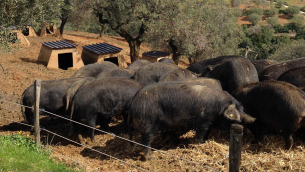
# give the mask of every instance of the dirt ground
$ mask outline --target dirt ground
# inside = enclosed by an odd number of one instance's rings
[[[110,158],[59,137],[48,133],[44,131],[41,132],[43,144],[49,145],[55,158],[77,168],[81,168],[87,171],[145,171],[134,166],[140,167],[150,171],[214,171],[228,171],[229,165],[228,155],[229,147],[229,131],[212,130],[209,141],[203,144],[197,144],[192,131],[184,135],[179,138],[179,144],[161,140],[160,136],[157,134],[152,144],[152,147],[162,150],[169,154],[175,155],[176,157],[162,154],[154,151],[151,161],[142,161],[141,153],[142,147],[136,146],[134,150],[127,142],[116,137],[98,132],[96,132],[95,143],[89,147],[114,157]],[[11,54],[0,53],[0,83],[1,87],[0,94],[0,135],[16,133],[22,130],[24,135],[30,134],[30,128],[14,122],[3,119],[6,118],[15,121],[21,121],[23,120],[20,110],[20,106],[14,103],[19,103],[21,95],[26,88],[33,84],[35,79],[47,80],[54,79],[66,78],[72,75],[75,71],[73,70],[49,69],[45,66],[36,62],[42,42],[60,40],[51,36],[46,37],[28,38],[32,46],[12,51]],[[271,135],[264,137],[264,141],[257,145],[251,145],[250,143],[253,138],[251,134],[245,134],[243,139],[241,171],[305,171],[305,144],[295,135],[295,143],[292,149],[288,151],[284,150],[284,141],[281,136]],[[81,55],[82,46],[99,42],[106,42],[124,49],[123,50],[123,55],[128,57],[129,53],[128,44],[121,38],[105,36],[101,39],[97,39],[97,35],[79,32],[71,32],[65,31],[64,38],[78,45],[77,49]],[[43,117],[41,120],[41,126],[51,131],[75,141],[77,141],[76,136],[67,136],[68,122],[61,119],[49,117]],[[122,122],[118,120],[111,123],[110,131],[121,137],[128,138],[128,134],[122,133]],[[200,165],[184,161],[177,157],[181,157],[200,164]],[[149,50],[147,47],[141,46],[141,53]],[[134,140],[139,142],[140,138],[137,134]],[[117,158],[125,162],[124,163],[113,158]],[[210,170],[203,166],[211,168]]]

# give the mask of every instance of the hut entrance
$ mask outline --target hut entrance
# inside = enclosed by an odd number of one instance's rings
[[[58,54],[58,67],[64,70],[67,70],[69,67],[73,67],[73,58],[72,53],[64,53],[62,54]]]
[[[22,32],[24,35],[25,36],[29,36],[29,28],[25,28]]]
[[[105,58],[104,61],[108,61],[113,63],[117,65],[119,65],[118,62],[118,58],[116,57],[113,57],[109,58]]]

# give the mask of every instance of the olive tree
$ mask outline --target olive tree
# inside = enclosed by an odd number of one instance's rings
[[[211,58],[222,55],[232,54],[236,54],[238,50],[237,46],[241,40],[241,28],[236,24],[236,20],[232,13],[231,8],[228,8],[229,4],[224,4],[220,2],[216,1],[197,0],[191,1],[169,0],[161,0],[158,7],[160,11],[152,17],[147,26],[146,40],[153,48],[157,48],[169,51],[173,53],[173,60],[177,63],[181,55],[184,55],[188,57],[191,63],[197,62],[204,59]]]
[[[152,0],[148,1],[146,0],[107,0],[99,1],[88,1],[88,5],[92,8],[94,12],[99,18],[100,24],[108,24],[109,26],[113,30],[121,36],[128,42],[130,49],[130,53],[131,61],[136,61],[139,57],[140,46],[144,39],[144,35],[146,31],[147,27],[147,23],[153,14],[158,11],[159,4],[157,0]]]
[[[261,16],[255,13],[249,15],[249,20],[253,25],[257,25],[262,19]]]
[[[301,28],[304,24],[304,16],[302,15],[294,15],[293,18],[293,22],[295,25],[296,26],[299,28]]]
[[[278,14],[279,10],[277,8],[273,7],[269,9],[269,15],[273,16]]]
[[[286,10],[287,14],[293,15],[301,13],[300,12],[300,8],[296,6],[289,6]]]
[[[269,24],[274,27],[279,25],[279,22],[277,17],[268,17],[266,20],[268,24]]]

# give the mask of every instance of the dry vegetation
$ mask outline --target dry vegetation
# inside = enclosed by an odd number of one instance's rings
[[[59,40],[58,38],[50,37],[40,37],[36,38],[29,38],[31,46],[14,51],[10,54],[1,54],[0,63],[0,81],[1,87],[0,96],[1,102],[0,107],[1,117],[3,117],[18,121],[23,121],[19,105],[5,103],[5,101],[15,102],[19,102],[22,92],[33,83],[34,79],[38,78],[44,80],[66,78],[72,75],[76,71],[70,70],[65,71],[61,70],[47,69],[44,65],[36,63],[42,42]],[[264,141],[258,145],[251,145],[250,143],[253,138],[250,132],[244,136],[243,141],[241,171],[304,171],[305,157],[305,145],[296,136],[295,143],[292,149],[288,151],[284,150],[284,139],[280,136],[268,136],[264,137]],[[180,137],[180,143],[177,145],[170,142],[162,141],[157,134],[151,146],[166,152],[204,165],[216,170],[223,171],[228,171],[229,132],[225,131],[213,130],[209,141],[204,144],[195,144],[194,133],[190,132]],[[128,142],[119,139],[112,136],[96,132],[96,141],[92,148],[100,151],[130,163],[152,171],[211,171],[201,166],[192,164],[167,155],[156,152],[152,155],[152,160],[145,162],[141,161],[141,146],[136,146],[133,152]],[[76,160],[88,166],[86,170],[91,171],[90,167],[100,171],[143,171],[134,167],[122,163],[113,159],[79,146],[63,139],[51,135],[43,131],[42,134],[42,142],[49,143],[54,151],[53,155],[58,159],[72,165],[74,162],[68,159],[63,158],[60,154]],[[104,36],[101,40],[96,39],[97,35],[77,32],[64,32],[69,34],[63,37],[77,44],[79,53],[81,53],[81,46],[101,41],[105,41],[112,44],[123,48],[124,55],[128,56],[128,46],[126,42],[120,38]],[[49,130],[65,136],[68,125],[66,121],[53,118],[41,118],[41,125]],[[0,119],[0,134],[7,134],[16,133],[20,130],[26,131],[23,134],[29,134],[29,128],[12,122]],[[111,124],[110,131],[122,137],[128,138],[128,134],[121,134],[122,126],[119,119]],[[71,140],[76,140],[76,136],[70,136]],[[139,141],[140,137],[136,135],[135,140]],[[86,168],[79,164],[79,168]],[[142,47],[143,51],[149,49]]]

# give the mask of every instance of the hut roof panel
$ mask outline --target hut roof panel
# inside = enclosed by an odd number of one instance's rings
[[[164,57],[170,55],[170,53],[158,51],[151,51],[144,53],[141,55],[152,57],[159,58],[160,57]]]
[[[41,43],[44,45],[53,49],[57,49],[70,48],[75,48],[77,45],[74,44],[64,40],[65,41],[57,41],[51,42],[47,42]]]
[[[116,52],[120,52],[122,49],[118,47],[105,43],[98,43],[100,44],[95,44],[83,46],[83,48],[94,53],[100,55],[98,54],[103,54]]]

